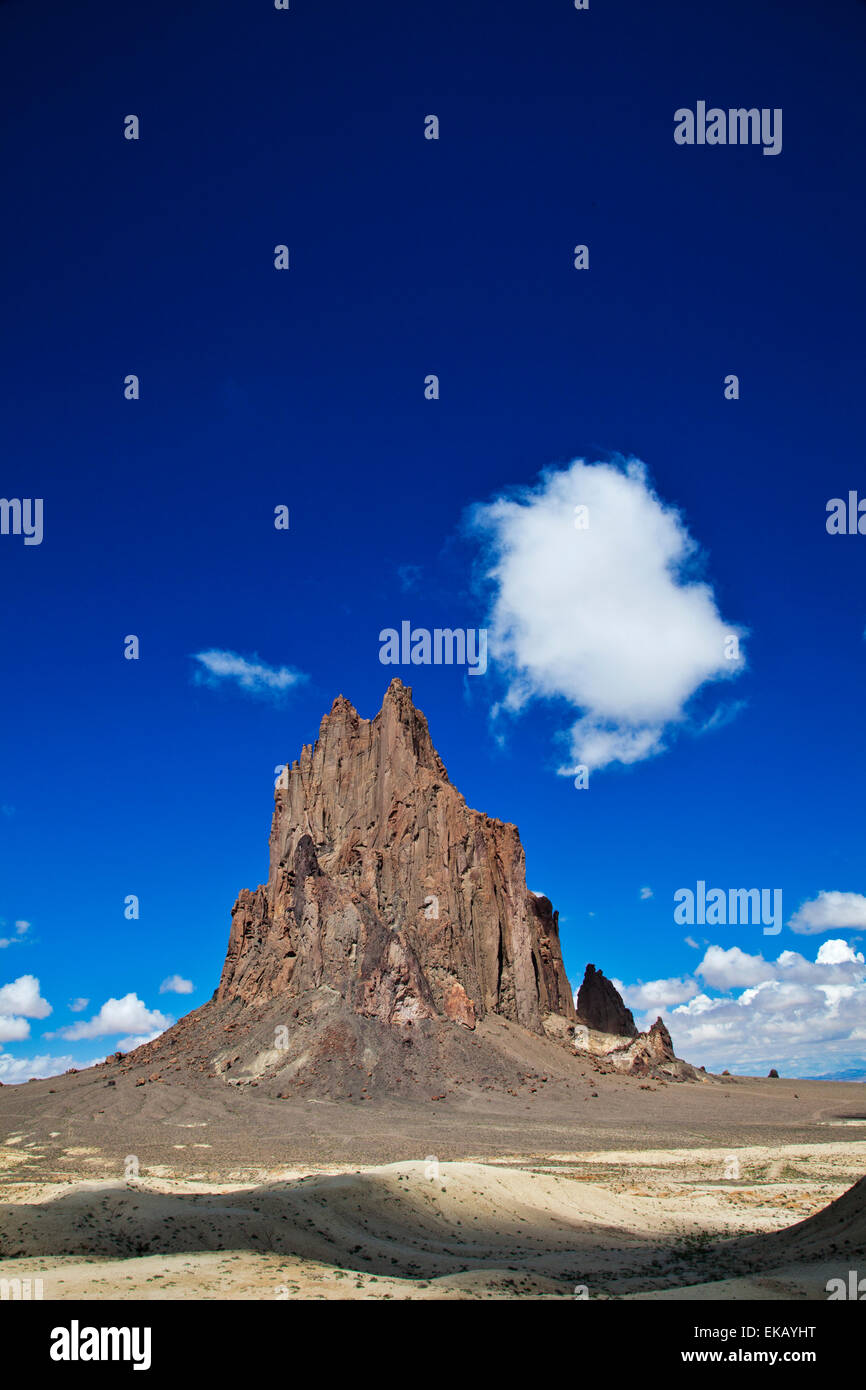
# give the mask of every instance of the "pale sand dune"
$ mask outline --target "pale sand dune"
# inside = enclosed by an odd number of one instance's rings
[[[827,1281],[840,1276],[840,1264],[837,1260],[808,1264],[782,1266],[762,1274],[691,1285],[675,1289],[657,1290],[623,1296],[628,1301],[770,1301],[827,1301]]]
[[[719,1163],[730,1155],[715,1149],[549,1155],[545,1164],[519,1167],[475,1162],[441,1163],[437,1169],[419,1161],[310,1173],[272,1172],[265,1183],[233,1185],[148,1175],[135,1182],[18,1183],[8,1171],[0,1223],[0,1278],[42,1278],[45,1298],[209,1298],[213,1299],[575,1297],[619,1297],[799,1299],[825,1297],[824,1286],[863,1245],[862,1192],[846,1198],[830,1214],[823,1211],[863,1170],[866,1144],[855,1142],[740,1150],[741,1182],[720,1181]],[[779,1164],[803,1176],[768,1181],[768,1170]],[[830,1257],[830,1240],[839,1244],[840,1259]]]

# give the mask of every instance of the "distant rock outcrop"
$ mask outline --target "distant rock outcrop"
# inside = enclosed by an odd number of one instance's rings
[[[576,1003],[576,1017],[578,1022],[598,1031],[620,1037],[637,1038],[638,1032],[632,1013],[625,1005],[621,996],[611,981],[593,964],[587,964],[583,981],[578,992]]]
[[[574,1045],[576,1051],[604,1059],[612,1070],[631,1075],[682,1080],[702,1080],[707,1078],[689,1064],[676,1057],[669,1031],[659,1016],[647,1033],[638,1032],[632,1015],[615,986],[592,964],[587,964],[583,983],[578,993]]]

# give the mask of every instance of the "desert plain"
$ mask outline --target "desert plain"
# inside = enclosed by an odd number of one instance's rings
[[[237,1082],[165,1067],[159,1075],[133,1064],[114,1076],[110,1063],[71,1075],[0,1088],[0,1280],[41,1279],[44,1299],[622,1299],[827,1300],[827,1281],[866,1267],[866,1106],[860,1084],[720,1076],[699,1085],[617,1075],[493,1019],[480,1025],[500,1051],[509,1047],[521,1081],[508,1092],[445,1080],[436,1096],[339,1099],[267,1096],[250,1078]]]

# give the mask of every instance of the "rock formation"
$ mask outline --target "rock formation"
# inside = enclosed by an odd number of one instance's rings
[[[583,982],[578,992],[574,1041],[575,1051],[603,1059],[615,1071],[631,1075],[682,1080],[703,1080],[695,1068],[676,1057],[669,1032],[660,1016],[646,1033],[638,1032],[632,1015],[615,986],[592,964],[588,964]]]
[[[580,1023],[591,1056],[575,1057],[575,1010],[559,944],[558,917],[547,898],[526,890],[524,853],[516,827],[471,809],[452,784],[409,689],[394,679],[375,718],[364,720],[342,695],[321,722],[318,740],[282,771],[276,787],[267,882],[240,894],[234,906],[224,967],[214,998],[118,1064],[120,1072],[135,1069],[146,1084],[168,1068],[207,1073],[235,1086],[260,1086],[271,1099],[409,1097],[439,1100],[454,1092],[499,1090],[516,1096],[534,1078],[583,1076],[586,1068],[670,1075],[668,1035],[660,1021],[649,1034],[639,1034],[612,983],[590,966],[578,1000],[592,1026]],[[602,1024],[621,1030],[614,1037],[597,1028]]]
[[[321,722],[318,741],[282,772],[277,787],[267,884],[241,893],[233,909],[228,951],[217,996],[219,1001],[289,1001],[326,986],[337,992],[355,1012],[390,1024],[440,1017],[472,1029],[486,1014],[496,1013],[538,1034],[548,1014],[574,1019],[573,1003],[561,956],[557,916],[548,900],[526,890],[524,853],[516,827],[471,809],[450,781],[430,736],[425,716],[412,703],[412,691],[395,678],[387,690],[380,713],[365,721],[342,695]]]
[[[579,989],[576,1003],[577,1021],[597,1031],[622,1037],[633,1038],[639,1036],[632,1013],[626,1006],[612,982],[592,964],[587,964],[584,979]]]

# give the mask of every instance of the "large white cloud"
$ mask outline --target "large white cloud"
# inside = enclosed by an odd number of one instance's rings
[[[775,976],[775,968],[760,956],[752,956],[737,947],[725,948],[713,945],[709,947],[695,973],[701,976],[709,987],[724,991],[734,988],[755,985]]]
[[[831,930],[866,928],[866,896],[853,892],[821,891],[816,898],[802,903],[789,922],[790,930],[800,934],[818,934]]]
[[[42,1019],[51,1014],[52,1006],[40,995],[40,983],[38,977],[28,974],[19,977],[10,983],[0,987],[0,1013]]]
[[[724,1069],[761,1074],[773,1066],[790,1075],[817,1075],[863,1065],[866,1051],[866,959],[842,939],[823,942],[814,961],[787,949],[771,962],[736,949],[710,945],[697,971],[709,989],[727,991],[720,997],[697,991],[693,998],[661,1011],[679,1055],[714,1072]],[[637,1000],[637,989],[649,999],[656,984],[662,994],[668,981],[660,981],[625,989],[626,1001]],[[658,1010],[654,1004],[637,1024],[648,1028]]]
[[[563,698],[580,714],[570,731],[572,758],[592,769],[617,761],[628,764],[662,751],[666,731],[686,720],[686,703],[705,682],[737,675],[744,667],[742,655],[729,660],[725,642],[743,632],[721,619],[711,587],[694,573],[699,554],[680,514],[654,493],[644,465],[635,459],[622,466],[576,460],[567,469],[546,471],[537,486],[474,508],[471,521],[488,545],[488,576],[495,588],[489,623],[490,651],[510,682],[502,707],[516,713],[532,698]],[[577,507],[588,508],[586,529],[576,529]]]
[[[171,1025],[173,1020],[156,1010],[149,1010],[135,993],[129,993],[120,999],[110,998],[102,1006],[98,1013],[89,1020],[64,1027],[52,1036],[59,1036],[71,1041],[123,1033],[130,1033],[154,1036]]]
[[[305,674],[285,666],[277,668],[262,661],[254,654],[251,660],[233,651],[213,649],[194,654],[193,659],[200,664],[193,675],[197,684],[215,686],[231,682],[241,690],[251,695],[272,698],[278,698],[295,685],[307,679]]]

